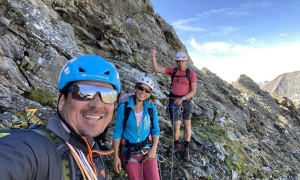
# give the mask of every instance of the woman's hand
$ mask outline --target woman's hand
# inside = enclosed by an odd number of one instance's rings
[[[113,167],[115,172],[118,173],[119,173],[120,169],[121,171],[121,166],[122,166],[120,158],[118,156],[114,156],[113,159]]]
[[[151,148],[150,149],[146,155],[144,159],[144,161],[146,161],[150,160],[154,158],[156,158],[156,150],[157,149]]]

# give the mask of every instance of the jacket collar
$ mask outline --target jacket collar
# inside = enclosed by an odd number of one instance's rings
[[[57,114],[50,119],[47,125],[47,129],[48,129],[64,141],[69,143],[74,146],[84,151],[85,149],[86,151],[86,144],[81,136],[70,130],[69,129],[61,120]],[[87,136],[84,137],[86,138],[91,148],[95,143],[94,138]]]

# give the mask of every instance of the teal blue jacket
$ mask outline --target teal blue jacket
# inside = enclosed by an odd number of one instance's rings
[[[120,104],[119,109],[118,107],[114,130],[113,139],[119,139],[123,137],[131,143],[136,143],[144,141],[148,136],[151,133],[152,136],[158,136],[159,138],[160,133],[160,129],[159,125],[157,108],[152,104],[147,101],[144,101],[144,107],[141,124],[140,124],[139,128],[137,125],[137,121],[134,112],[134,96],[130,96],[128,100],[128,106],[131,109],[128,118],[125,129],[123,126],[124,118],[125,103]],[[153,127],[151,130],[151,125],[150,114],[149,116],[147,109],[152,107],[153,111]]]

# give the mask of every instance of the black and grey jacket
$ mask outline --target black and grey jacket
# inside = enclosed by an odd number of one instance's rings
[[[82,137],[70,131],[64,123],[63,123],[56,114],[48,122],[47,127],[40,127],[29,130],[4,130],[0,131],[0,173],[1,179],[19,179],[37,180],[44,179],[42,180],[79,179],[83,179],[81,172],[66,143],[67,142],[77,149],[82,151],[86,156],[88,152],[87,144],[86,144]],[[98,153],[93,153],[92,158],[97,170],[97,180],[106,179],[106,169],[103,156]],[[85,137],[92,150],[106,154],[108,154],[113,151],[106,151],[104,152],[100,142],[96,141],[91,137]]]

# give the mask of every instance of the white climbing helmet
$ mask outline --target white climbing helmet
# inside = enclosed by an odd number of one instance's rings
[[[152,91],[154,87],[154,83],[152,79],[146,75],[144,76],[140,79],[139,79],[138,83],[142,83],[148,85],[151,89]]]
[[[186,53],[184,52],[177,52],[176,55],[176,60],[187,60],[188,59]]]

